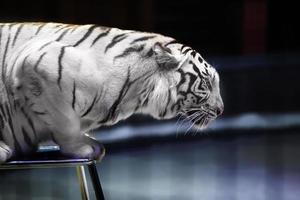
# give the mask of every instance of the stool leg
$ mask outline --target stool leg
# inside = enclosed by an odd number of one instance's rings
[[[88,166],[88,167],[91,179],[93,184],[94,190],[96,197],[97,200],[105,200],[103,192],[99,178],[97,170],[96,165],[97,164],[93,163],[89,165]]]
[[[87,184],[85,172],[84,166],[80,165],[82,166],[76,166],[77,175],[80,186],[82,200],[88,200],[90,199],[89,196]]]

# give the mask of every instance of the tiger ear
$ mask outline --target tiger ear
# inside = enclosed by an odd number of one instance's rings
[[[171,70],[180,67],[180,62],[172,53],[171,49],[167,47],[161,46],[163,45],[159,43],[155,43],[153,48],[152,49],[157,63],[159,68],[162,70]]]

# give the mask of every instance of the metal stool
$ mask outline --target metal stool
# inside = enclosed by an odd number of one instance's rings
[[[87,166],[89,171],[90,177],[91,178],[95,194],[97,200],[104,200],[104,196],[98,174],[96,166],[96,161],[89,159],[74,159],[68,158],[60,154],[59,148],[56,146],[47,146],[40,149],[36,154],[29,158],[25,158],[21,160],[12,160],[4,164],[0,165],[0,170],[23,169],[47,168],[70,167],[76,167],[77,175],[80,187],[82,199],[85,200],[89,200],[89,194],[88,189],[85,172],[85,166]]]

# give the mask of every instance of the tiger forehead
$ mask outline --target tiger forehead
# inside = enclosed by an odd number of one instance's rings
[[[214,77],[215,72],[216,72],[214,68],[209,65],[206,61],[199,62],[197,58],[196,60],[194,57],[189,56],[188,59],[187,66],[185,70],[188,72],[189,72],[193,73],[202,78],[209,78],[213,79]]]

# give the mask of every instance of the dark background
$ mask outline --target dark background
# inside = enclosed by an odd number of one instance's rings
[[[225,106],[224,115],[216,122],[226,127],[231,121],[235,122],[229,129],[207,132],[201,132],[196,136],[173,133],[167,137],[162,137],[163,128],[164,122],[153,121],[145,117],[133,117],[108,130],[101,128],[100,134],[96,134],[102,141],[104,134],[115,136],[119,129],[120,136],[129,136],[136,132],[152,132],[147,136],[139,133],[140,139],[111,141],[106,143],[107,155],[102,163],[98,165],[106,199],[139,200],[187,200],[191,199],[224,200],[298,200],[300,195],[300,158],[299,115],[292,115],[290,119],[283,113],[296,114],[300,112],[300,31],[299,26],[300,14],[297,1],[255,0],[86,0],[52,0],[46,1],[30,0],[24,1],[6,0],[0,2],[0,21],[4,22],[45,21],[80,24],[93,23],[106,26],[162,33],[173,37],[197,50],[219,71],[221,79],[221,90]],[[35,170],[11,172],[0,172],[0,199],[40,199],[48,196],[52,199],[80,199],[74,169],[65,169]],[[294,126],[281,125],[294,119]],[[168,126],[176,129],[175,124],[171,122]],[[250,126],[246,131],[239,125]],[[264,118],[266,114],[277,119]]]
[[[236,114],[247,112],[258,112],[271,113],[300,111],[300,83],[298,85],[300,41],[299,17],[298,7],[294,1],[284,1],[250,0],[217,0],[203,1],[187,0],[183,1],[177,0],[112,0],[108,1],[92,0],[79,1],[74,0],[28,1],[12,1],[1,2],[0,13],[0,21],[4,22],[25,21],[48,21],[80,24],[93,23],[107,26],[145,31],[156,32],[172,36],[182,42],[191,46],[197,50],[219,70],[222,80],[221,85],[225,106],[225,115]]]
[[[298,25],[299,21],[299,13],[296,1],[286,1],[283,3],[279,1],[257,0],[230,0],[232,1],[220,0],[203,1],[187,0],[183,1],[177,0],[166,0],[162,1],[156,0],[112,0],[108,1],[94,0],[88,0],[82,1],[70,0],[32,1],[34,0],[20,1],[1,1],[0,14],[0,18],[2,22],[29,21],[59,22],[81,24],[93,23],[97,24],[126,29],[132,29],[146,31],[153,31],[173,36],[184,43],[188,44],[201,51],[205,56],[210,55],[240,55],[246,53],[244,50],[249,49],[248,42],[251,41],[255,43],[249,45],[260,46],[253,50],[253,47],[251,53],[286,53],[292,51],[299,52],[300,48],[299,31]],[[253,39],[260,39],[256,41]]]

